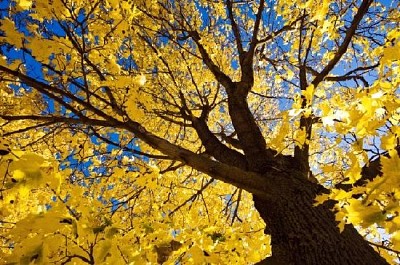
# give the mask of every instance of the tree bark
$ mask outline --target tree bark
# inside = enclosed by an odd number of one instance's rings
[[[282,191],[281,196],[270,200],[267,200],[254,196],[255,206],[266,224],[266,233],[271,235],[272,256],[258,263],[268,265],[268,264],[285,265],[291,264],[308,265],[336,265],[352,264],[356,265],[388,264],[368,243],[357,231],[352,225],[346,225],[344,231],[340,234],[332,207],[335,202],[330,201],[318,206],[314,206],[314,199],[317,194],[325,189],[322,186],[311,183],[305,187],[287,187],[287,183],[282,183],[278,188]]]

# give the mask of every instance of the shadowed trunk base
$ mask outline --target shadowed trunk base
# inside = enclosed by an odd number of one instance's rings
[[[301,265],[344,265],[348,264],[363,265],[388,264],[363,238],[352,225],[346,225],[344,231],[340,233],[334,214],[331,210],[333,202],[327,202],[318,206],[313,206],[313,202],[316,192],[309,192],[302,190],[296,190],[290,194],[282,195],[281,199],[270,202],[264,201],[255,197],[255,206],[266,224],[266,233],[271,235],[271,240],[272,256],[256,264],[275,265],[288,265],[292,264]]]

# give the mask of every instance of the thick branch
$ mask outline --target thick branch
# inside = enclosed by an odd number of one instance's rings
[[[213,62],[210,56],[202,44],[201,45],[200,38],[201,40],[199,33],[195,31],[190,31],[192,32],[188,32],[189,34],[195,42],[199,50],[204,63],[205,63],[216,79],[219,83],[220,83],[226,88],[232,85],[232,80],[226,74],[222,72],[218,66]]]
[[[362,168],[361,173],[361,178],[357,180],[354,184],[343,184],[341,183],[336,185],[335,188],[337,188],[342,189],[346,191],[350,191],[353,187],[357,187],[366,185],[368,182],[374,180],[377,176],[382,176],[382,172],[381,157],[384,156],[390,158],[390,157],[388,153],[384,153],[372,161],[371,161]],[[397,155],[399,155],[400,157],[400,146],[396,146]]]
[[[241,38],[240,31],[239,27],[236,22],[233,15],[233,4],[231,0],[227,0],[226,2],[227,6],[229,20],[232,27],[232,31],[235,38],[236,44],[238,50],[239,56],[242,56],[244,53],[244,51]]]
[[[248,92],[251,88],[253,82],[232,82],[232,80],[219,69],[212,60],[209,55],[200,42],[200,35],[196,32],[190,32],[191,36],[196,43],[202,56],[204,62],[214,75],[217,81],[221,83],[225,88],[228,94],[228,99],[229,113],[231,117],[233,125],[240,141],[248,161],[252,164],[253,171],[260,167],[265,161],[265,157],[264,159],[266,145],[265,140],[261,133],[260,129],[256,123],[247,103],[246,98]],[[252,65],[246,65],[250,72],[253,72]],[[273,154],[269,157],[272,158]]]
[[[241,69],[241,83],[245,84],[246,92],[247,94],[253,86],[254,82],[254,73],[253,64],[254,54],[258,41],[257,37],[261,23],[262,13],[264,9],[264,0],[261,0],[259,6],[255,20],[255,23],[253,31],[252,37],[248,51],[244,53],[239,53],[239,58]]]
[[[303,142],[300,146],[296,145],[294,151],[294,155],[295,159],[299,162],[301,170],[308,174],[310,170],[309,163],[308,158],[309,160],[309,145],[308,140],[309,142],[311,138],[312,128],[312,116],[307,117],[303,114],[300,119],[300,125],[299,129],[305,131],[306,135],[304,144]],[[304,65],[302,65],[299,72],[300,80],[300,87],[302,91],[306,90],[308,85],[306,75],[306,70]],[[302,103],[301,108],[306,109],[308,103],[306,98],[303,94],[301,97]]]
[[[244,156],[238,152],[229,148],[220,142],[216,136],[210,131],[206,123],[203,119],[197,118],[193,118],[192,124],[206,149],[207,153],[212,156],[219,161],[223,163],[241,168],[242,170],[246,170],[247,166],[247,163]]]
[[[81,119],[62,117],[30,115],[10,116],[3,115],[2,118],[9,120],[27,119],[36,120],[47,121],[51,120],[67,124],[84,124],[94,126],[100,126],[124,129],[131,132],[137,137],[149,145],[163,153],[171,159],[183,162],[185,164],[214,178],[263,197],[270,196],[275,193],[272,184],[268,185],[262,176],[255,173],[245,171],[237,167],[218,162],[173,144],[168,141],[153,134],[144,129],[139,123],[133,121],[127,122],[122,122],[115,120],[106,121],[87,118]]]
[[[235,86],[227,89],[228,95],[228,104],[230,116],[241,146],[245,154],[251,170],[261,172],[265,170],[266,163],[273,163],[275,153],[272,151],[266,150],[266,143],[260,129],[255,121],[254,117],[249,108],[245,95],[239,93],[241,82],[235,84]]]
[[[224,164],[200,155],[171,143],[164,139],[154,135],[143,128],[139,123],[133,122],[120,123],[117,127],[122,127],[132,132],[139,138],[154,148],[167,155],[172,159],[183,162],[193,168],[221,181],[228,183],[252,193],[265,198],[271,196],[278,192],[273,187],[274,177],[271,175],[268,181],[258,174],[245,171],[237,167]]]

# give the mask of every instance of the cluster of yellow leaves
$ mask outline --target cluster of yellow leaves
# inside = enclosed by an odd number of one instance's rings
[[[195,180],[202,177],[186,179],[186,187],[179,187],[185,177],[172,172],[161,175],[157,166],[150,166],[145,163],[137,164],[139,171],[125,170],[132,161],[125,158],[124,170],[118,166],[108,165],[113,169],[111,175],[107,177],[97,176],[93,171],[91,178],[73,183],[71,177],[80,172],[74,172],[70,169],[58,170],[58,163],[51,158],[46,158],[32,153],[13,150],[8,154],[1,157],[1,174],[4,178],[0,202],[1,216],[2,254],[0,261],[10,264],[39,264],[55,262],[82,262],[92,260],[97,264],[113,264],[130,263],[141,264],[165,262],[172,264],[178,261],[183,264],[200,264],[207,262],[218,264],[231,263],[256,262],[269,253],[269,238],[263,234],[264,225],[251,203],[247,204],[251,199],[249,194],[243,192],[242,198],[232,197],[241,200],[238,214],[243,223],[234,222],[234,226],[226,225],[232,221],[226,218],[232,210],[227,205],[228,195],[233,192],[232,187],[215,181],[202,193],[196,194],[196,190],[205,185]],[[100,161],[92,165],[93,169],[102,165]],[[255,252],[247,252],[247,248],[259,250]],[[90,181],[94,177],[96,181]]]
[[[202,175],[190,176],[188,168],[181,168],[176,172],[160,173],[167,163],[152,164],[126,157],[115,159],[120,153],[114,151],[106,158],[96,152],[107,153],[107,144],[94,145],[81,131],[73,135],[67,129],[53,134],[54,149],[42,144],[34,144],[34,149],[57,154],[64,163],[72,168],[73,161],[64,160],[73,152],[73,159],[83,161],[90,156],[89,177],[80,172],[58,171],[58,165],[31,153],[16,153],[18,158],[1,164],[8,188],[4,193],[4,214],[17,225],[7,233],[7,244],[16,245],[9,260],[16,262],[58,262],[74,255],[100,263],[157,262],[162,257],[172,263],[241,263],[258,261],[269,252],[268,238],[263,235],[263,225],[250,202],[251,196],[245,193],[240,197],[233,187],[215,182],[202,192],[198,193],[210,180]],[[237,81],[240,75],[231,61],[238,60],[231,36],[224,34],[231,27],[227,24],[218,25],[227,18],[222,2],[187,1],[180,8],[182,14],[192,14],[183,20],[181,14],[168,11],[170,1],[120,1],[112,0],[89,3],[82,0],[75,1],[19,0],[13,12],[28,11],[31,19],[25,28],[30,34],[22,33],[11,19],[2,19],[1,30],[6,33],[0,40],[18,49],[25,48],[36,61],[51,65],[54,69],[43,69],[45,81],[73,93],[69,88],[84,83],[95,97],[80,89],[76,94],[113,117],[121,119],[103,99],[109,99],[108,88],[117,106],[122,106],[130,118],[154,129],[155,134],[195,151],[201,151],[199,140],[193,129],[185,127],[180,106],[186,105],[186,115],[200,116],[203,106],[217,102],[210,111],[208,123],[214,132],[231,127],[227,114],[226,97],[199,57],[198,46],[180,40],[188,37],[180,34],[180,27],[200,32],[199,42],[222,71]],[[359,179],[361,166],[367,162],[367,156],[358,153],[368,136],[381,136],[376,132],[388,121],[395,125],[381,139],[381,147],[392,155],[398,138],[399,102],[396,96],[398,87],[399,31],[395,29],[388,33],[389,41],[384,48],[370,49],[367,39],[359,38],[353,42],[363,47],[366,66],[371,58],[382,58],[380,69],[381,79],[368,89],[349,91],[336,85],[328,96],[329,81],[316,87],[311,86],[299,93],[291,110],[283,113],[277,130],[270,136],[269,124],[260,122],[263,132],[271,138],[270,145],[280,152],[289,152],[288,146],[308,144],[304,130],[297,130],[300,116],[320,115],[323,123],[315,128],[338,134],[354,133],[358,141],[346,155],[341,151],[324,156],[321,161],[343,157],[345,161],[323,167],[326,179],[341,171],[351,184]],[[384,175],[368,184],[367,188],[350,193],[334,190],[329,197],[341,201],[338,218],[367,227],[374,223],[385,222],[389,234],[398,230],[398,210],[389,200],[398,201],[398,177],[391,168],[395,160],[382,158]],[[333,57],[332,39],[337,38],[345,20],[329,10],[334,6],[327,0],[311,1],[279,1],[273,8],[287,22],[292,22],[303,8],[310,16],[311,28],[314,32],[309,45],[323,59],[313,70],[318,71]],[[16,91],[1,85],[1,113],[41,113],[47,108],[38,95],[30,91]],[[262,94],[271,92],[273,83],[277,92],[286,91],[282,79],[292,81],[296,76],[296,67],[285,67],[283,76],[258,71],[254,92]],[[259,119],[274,116],[279,109],[264,98],[250,95],[249,104],[254,113],[260,114]],[[292,45],[284,60],[295,66],[300,38],[289,31],[281,40]],[[235,7],[234,12],[244,30],[251,32],[254,23],[242,9]],[[240,198],[239,215],[244,222],[240,225],[224,220],[235,212],[226,205]],[[43,133],[33,132],[18,141],[20,146],[44,137]],[[0,58],[1,65],[26,72],[19,59],[12,62]],[[316,141],[317,133],[310,143],[316,152],[328,149],[324,141]],[[202,21],[198,6],[210,7],[210,19]],[[14,131],[33,124],[29,123],[8,125],[3,130]],[[70,114],[59,105],[55,103],[51,114]],[[300,93],[307,100],[307,109],[301,109]],[[148,146],[139,146],[142,152],[155,152]],[[168,115],[170,123],[154,115]],[[351,195],[364,193],[362,199],[354,199]],[[132,59],[136,65],[120,63]],[[119,140],[121,147],[131,139]],[[91,117],[98,117],[79,105]],[[345,170],[341,169],[346,162],[352,165]],[[18,80],[11,80],[8,84],[19,85]],[[395,232],[393,242],[400,237]],[[53,35],[45,31],[53,28]],[[260,250],[248,252],[246,248]],[[143,11],[151,15],[142,16]]]
[[[30,251],[36,251],[36,248],[40,242],[33,242],[29,236],[34,230],[24,234],[16,234],[17,239],[12,236],[14,223],[21,221],[41,213],[46,210],[46,203],[51,197],[53,193],[60,189],[61,181],[61,176],[56,168],[56,164],[48,162],[42,157],[32,153],[13,150],[10,153],[1,157],[0,171],[3,178],[1,190],[0,210],[2,218],[0,230],[2,235],[2,244],[7,254],[7,247],[11,247],[14,240],[18,240],[27,241],[26,244]],[[26,229],[34,229],[30,221],[24,225]],[[22,260],[26,256],[16,254]],[[46,224],[43,224],[45,229],[51,227]]]
[[[319,195],[316,199],[318,204],[328,199],[336,200],[338,202],[335,208],[337,212],[336,217],[340,231],[342,232],[346,223],[351,223],[366,233],[376,233],[374,237],[380,237],[385,236],[391,239],[391,248],[395,250],[400,250],[400,218],[399,214],[400,210],[400,206],[398,202],[400,198],[400,183],[399,166],[400,158],[396,155],[391,158],[381,157],[382,171],[382,175],[377,177],[373,180],[368,182],[365,187],[356,188],[348,192],[338,189],[333,189],[330,194]],[[386,259],[391,260],[394,258],[386,254]],[[379,227],[381,232],[372,232]],[[349,181],[353,184],[353,179]],[[351,169],[354,171],[355,167]],[[358,162],[353,163],[358,164]]]

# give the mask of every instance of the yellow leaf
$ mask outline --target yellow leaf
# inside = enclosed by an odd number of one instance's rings
[[[382,214],[382,210],[376,205],[365,206],[361,200],[352,199],[350,200],[349,201],[349,205],[345,207],[346,211],[348,212],[347,217],[348,217],[348,221],[354,224],[358,224],[364,227],[365,228],[379,221],[384,219],[384,215]]]
[[[302,93],[304,96],[306,100],[308,105],[310,105],[313,99],[314,93],[314,85],[310,84],[312,85],[310,85],[305,89],[307,90],[303,90]]]
[[[28,8],[30,8],[32,4],[32,0],[19,0],[18,3],[19,6],[25,9]]]
[[[22,46],[22,40],[24,39],[24,35],[17,30],[16,31],[16,27],[13,21],[7,18],[6,19],[2,19],[0,25],[0,29],[5,32],[7,40],[7,42],[13,45],[17,48],[21,48]],[[0,41],[5,37],[0,36]]]
[[[295,132],[294,141],[295,139],[295,144],[300,147],[302,147],[306,142],[306,131],[304,128],[302,130],[298,130]]]
[[[324,193],[324,194],[317,195],[314,200],[315,200],[314,206],[317,206],[323,203],[330,198],[329,194]]]
[[[317,6],[317,10],[315,16],[313,18],[317,20],[324,20],[328,12],[329,6],[330,1],[328,0],[323,0],[322,5],[322,6],[319,5]]]
[[[343,211],[339,211],[335,216],[335,220],[338,222],[338,226],[340,233],[342,233],[346,224],[345,217],[345,213]]]

